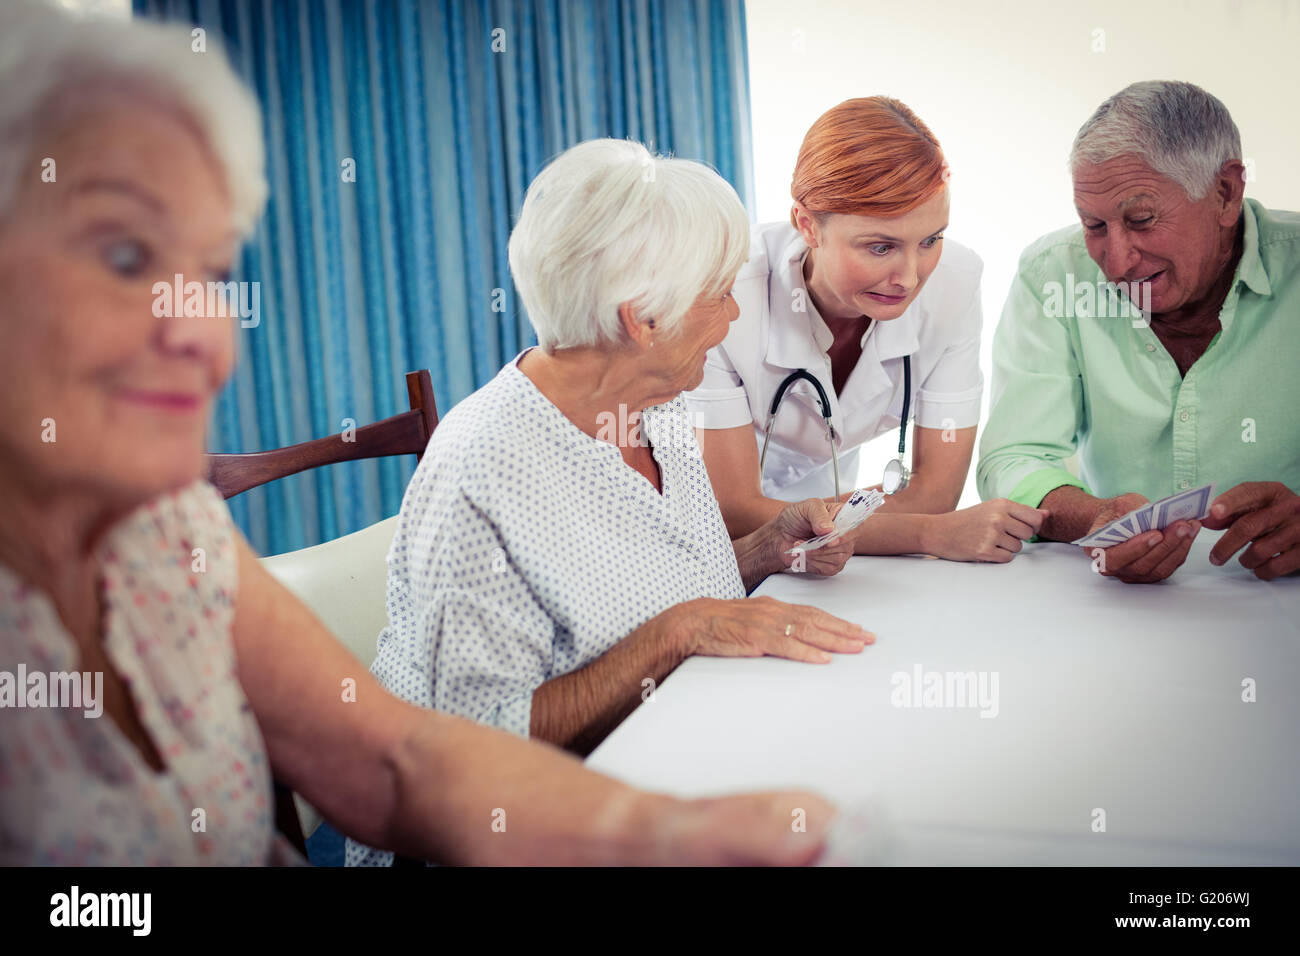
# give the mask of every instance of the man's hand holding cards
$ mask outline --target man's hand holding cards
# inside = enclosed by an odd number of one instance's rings
[[[1110,507],[1101,511],[1089,534],[1071,543],[1084,547],[1100,564],[1097,569],[1103,575],[1116,577],[1127,583],[1151,583],[1165,579],[1184,562],[1203,519],[1210,514],[1210,507],[1215,497],[1215,484],[1181,492],[1152,503],[1139,494],[1125,495],[1113,500]]]

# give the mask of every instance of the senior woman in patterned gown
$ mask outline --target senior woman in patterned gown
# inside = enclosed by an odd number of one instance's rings
[[[258,106],[217,51],[193,55],[186,28],[69,19],[50,8],[7,0],[0,9],[0,435],[0,864],[257,864],[291,859],[271,827],[271,774],[298,790],[344,833],[410,856],[459,863],[800,863],[818,857],[831,807],[812,794],[788,792],[689,802],[643,793],[591,772],[559,750],[400,701],[385,692],[301,604],[261,569],[218,494],[202,479],[206,416],[233,363],[234,321],[155,315],[153,283],[216,278],[227,270],[266,196]],[[74,671],[100,676],[102,693],[69,708],[15,684],[15,674],[67,675]],[[791,807],[807,808],[808,833],[790,833]],[[509,811],[509,832],[493,832],[494,807]],[[340,684],[355,679],[355,702],[340,703]]]
[[[873,637],[859,627],[812,608],[744,596],[767,576],[791,566],[790,546],[832,528],[831,514],[819,499],[792,504],[761,528],[733,543],[723,523],[681,393],[700,383],[707,351],[720,342],[739,313],[729,291],[749,252],[748,217],[731,187],[702,163],[652,156],[641,144],[605,139],[578,144],[557,158],[531,184],[509,244],[512,273],[539,340],[444,418],[406,492],[389,561],[389,625],[381,634],[372,671],[389,689],[408,700],[586,754],[688,656],[780,656],[807,662],[829,662],[831,652],[859,653]],[[808,554],[804,571],[829,575],[843,568],[852,544],[839,541]],[[386,864],[390,856],[350,842],[346,859],[351,865]]]

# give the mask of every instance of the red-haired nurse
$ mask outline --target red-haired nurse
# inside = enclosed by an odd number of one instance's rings
[[[750,257],[732,289],[740,310],[724,341],[709,353],[703,382],[686,396],[716,497],[732,538],[749,533],[781,511],[785,503],[815,497],[842,501],[857,481],[859,446],[889,432],[899,449],[884,469],[879,487],[889,496],[876,515],[853,531],[855,554],[927,553],[950,560],[1008,562],[1037,531],[1048,512],[1002,499],[955,511],[971,464],[983,390],[980,358],[982,261],[971,249],[943,239],[949,220],[948,167],[936,137],[907,106],[889,97],[849,99],[823,114],[805,135],[793,174],[791,220],[753,226]],[[909,449],[907,422],[914,423]]]

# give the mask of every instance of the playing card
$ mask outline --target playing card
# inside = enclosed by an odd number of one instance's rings
[[[1212,482],[1205,486],[1178,493],[1148,504],[1114,520],[1086,536],[1070,543],[1084,547],[1109,547],[1122,542],[1138,534],[1152,530],[1162,530],[1178,520],[1201,519],[1208,516],[1210,503],[1214,500],[1216,484]]]
[[[1151,530],[1152,510],[1152,506],[1149,504],[1133,512],[1133,516],[1138,526],[1139,533]]]
[[[1136,519],[1136,513],[1132,513],[1121,518],[1115,523],[1115,527],[1122,530],[1125,534],[1125,538],[1131,537],[1139,532],[1138,525]]]
[[[1132,536],[1121,524],[1123,518],[1113,520],[1106,525],[1071,543],[1085,547],[1100,546],[1105,547],[1122,542]]]
[[[1129,536],[1112,532],[1111,534],[1094,534],[1072,543],[1085,547],[1098,547],[1107,548],[1124,542],[1129,540]]]
[[[885,501],[885,497],[879,490],[855,490],[848,500],[834,518],[835,531],[811,539],[794,546],[787,553],[794,554],[800,551],[806,552],[820,548],[855,528],[868,518]]]
[[[1176,494],[1160,500],[1152,505],[1153,513],[1153,528],[1162,529],[1179,520],[1200,519],[1208,516],[1210,503],[1215,497],[1215,482],[1205,486]]]

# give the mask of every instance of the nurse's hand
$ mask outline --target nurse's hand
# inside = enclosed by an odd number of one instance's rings
[[[820,499],[813,498],[789,505],[765,526],[770,536],[770,545],[775,551],[774,557],[781,569],[793,569],[797,572],[826,576],[837,574],[854,554],[854,539],[851,533],[814,550],[792,555],[787,552],[795,545],[834,530],[833,518],[844,503],[828,504]]]
[[[929,531],[922,543],[924,552],[949,560],[1009,563],[1021,549],[1024,542],[1035,535],[1050,512],[1045,509],[1034,508],[1005,499],[993,499],[979,505],[953,512],[930,516]]]

